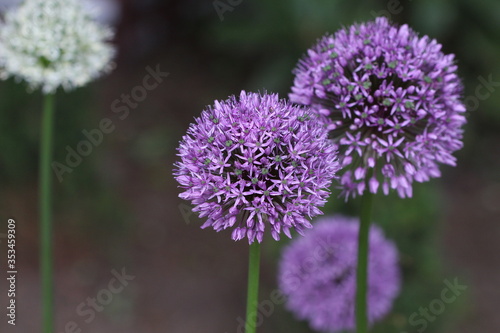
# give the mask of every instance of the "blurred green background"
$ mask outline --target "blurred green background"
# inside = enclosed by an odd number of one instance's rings
[[[63,174],[63,182],[55,182],[57,330],[65,333],[65,325],[73,320],[83,332],[236,332],[245,312],[247,243],[230,241],[230,233],[198,229],[202,222],[191,213],[188,203],[178,199],[177,185],[172,176],[177,144],[191,121],[207,105],[243,90],[277,92],[285,98],[294,79],[291,72],[301,55],[323,34],[384,14],[397,24],[407,23],[417,31],[437,39],[446,53],[454,53],[464,82],[468,116],[463,149],[457,153],[457,168],[442,167],[443,178],[414,186],[414,199],[400,200],[395,195],[377,196],[374,219],[399,246],[403,276],[403,291],[395,303],[393,312],[374,328],[373,332],[419,332],[408,322],[410,316],[440,297],[444,279],[468,285],[467,291],[425,328],[424,332],[499,332],[500,287],[500,113],[497,107],[500,103],[500,2],[495,0],[395,0],[383,1],[297,0],[145,1],[115,1],[114,6],[117,49],[116,68],[112,74],[74,92],[57,94],[55,161],[64,163],[68,146],[75,149],[84,136],[81,131],[97,128],[102,118],[110,118],[116,128],[70,173]],[[18,325],[10,328],[2,318],[0,325],[1,332],[37,332],[40,320],[38,276],[37,165],[42,96],[38,93],[27,94],[25,86],[11,80],[0,83],[0,233],[5,232],[7,218],[16,218],[18,232],[19,292]],[[88,322],[76,310],[79,304],[99,293],[122,267],[135,278]],[[121,120],[111,104],[141,84],[149,66],[171,73]],[[283,244],[266,239],[263,250],[260,299],[265,300],[276,287],[276,267]],[[306,322],[297,321],[281,304],[268,315],[258,332],[311,332]],[[359,201],[343,202],[334,188],[325,213],[356,214]],[[2,308],[7,298],[3,293],[0,297]],[[484,87],[484,80],[494,83]],[[0,260],[4,268],[5,255]]]

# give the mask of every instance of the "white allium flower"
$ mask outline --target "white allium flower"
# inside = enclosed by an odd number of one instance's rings
[[[113,37],[113,32],[108,28],[100,25],[93,21],[91,17],[78,0],[26,0],[17,8],[6,13],[4,22],[0,27],[0,76],[4,79],[10,76],[26,81],[31,89],[41,88],[44,93],[52,93],[60,86],[67,90],[82,86],[103,73],[110,71],[113,67],[111,60],[115,52],[113,47],[106,42]]]

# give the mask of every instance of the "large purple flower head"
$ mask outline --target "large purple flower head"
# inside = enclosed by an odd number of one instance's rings
[[[329,125],[330,135],[339,147],[339,159],[344,171],[340,179],[345,197],[360,195],[366,190],[377,193],[381,181],[383,193],[387,194],[391,188],[396,189],[400,197],[411,197],[413,180],[422,182],[441,175],[437,163],[455,165],[456,159],[451,154],[462,147],[462,127],[466,121],[464,116],[465,106],[461,101],[462,85],[456,73],[457,67],[454,62],[454,54],[446,55],[441,52],[441,45],[426,36],[420,37],[406,25],[399,27],[393,26],[384,18],[378,18],[374,21],[353,26],[322,38],[299,63],[294,72],[296,75],[290,96],[292,102],[311,106],[314,111],[325,116]]]
[[[307,108],[293,106],[278,98],[276,94],[247,93],[242,91],[238,99],[234,96],[224,101],[216,101],[212,107],[208,107],[188,130],[180,143],[179,154],[181,161],[176,164],[175,176],[184,191],[179,197],[191,201],[196,212],[207,219],[202,228],[211,226],[217,231],[233,227],[232,239],[239,240],[247,237],[251,244],[256,238],[261,243],[267,225],[270,229],[273,237],[278,241],[281,231],[290,238],[290,228],[300,232],[311,225],[307,218],[320,214],[319,206],[323,206],[329,194],[328,188],[338,169],[335,146],[327,137],[327,131],[323,122]]]
[[[313,329],[325,332],[336,332],[355,328],[355,304],[357,257],[359,221],[354,218],[337,216],[335,217],[324,217],[315,223],[314,229],[308,231],[305,236],[292,242],[284,251],[280,263],[278,280],[280,288],[287,297],[287,307],[300,319],[307,319]],[[381,230],[372,224],[369,236],[368,286],[367,301],[368,320],[372,324],[390,312],[393,302],[400,290],[400,276],[397,250],[394,244],[385,238]]]

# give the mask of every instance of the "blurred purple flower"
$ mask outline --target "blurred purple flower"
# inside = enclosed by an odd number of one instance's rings
[[[327,137],[327,132],[323,122],[307,108],[289,105],[275,94],[246,93],[242,90],[239,99],[233,96],[224,101],[216,101],[212,107],[208,107],[188,130],[180,143],[179,154],[181,161],[176,163],[175,176],[184,191],[179,197],[191,201],[199,215],[208,219],[201,228],[212,227],[217,231],[233,227],[232,239],[239,240],[247,237],[250,244],[256,239],[261,243],[266,226],[270,226],[272,235],[277,241],[281,231],[290,238],[290,228],[300,233],[303,229],[312,227],[308,219],[321,213],[318,207],[323,206],[329,194],[328,188],[338,169],[335,146]]]
[[[462,126],[467,122],[464,116],[465,106],[461,101],[462,85],[456,73],[457,67],[454,62],[454,54],[446,55],[441,52],[441,45],[425,36],[420,37],[406,25],[399,27],[391,26],[386,18],[378,18],[374,21],[340,30],[334,35],[324,36],[299,63],[294,72],[296,76],[290,97],[291,102],[311,106],[313,111],[325,116],[331,136],[339,147],[339,161],[344,170],[341,181],[345,198],[362,194],[368,182],[370,192],[376,193],[380,186],[385,195],[392,189],[396,189],[400,197],[412,197],[412,181],[423,182],[440,175],[438,163],[455,166],[457,160],[451,154],[462,147]],[[373,169],[373,177],[367,179],[369,169]]]
[[[287,297],[287,308],[300,319],[308,320],[312,328],[319,331],[336,332],[355,328],[355,304],[357,253],[359,222],[356,218],[337,216],[335,217],[323,217],[315,223],[314,228],[306,233],[305,237],[295,240],[284,250],[280,263],[278,280],[280,288]],[[381,229],[372,224],[369,239],[368,292],[367,296],[368,308],[368,319],[371,324],[385,316],[391,310],[393,302],[400,290],[400,276],[397,250],[394,244],[385,238]]]

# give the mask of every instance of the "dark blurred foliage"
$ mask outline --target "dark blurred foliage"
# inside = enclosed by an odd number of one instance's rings
[[[67,146],[74,147],[83,139],[82,130],[96,128],[103,117],[111,118],[117,128],[60,183],[55,182],[58,267],[59,272],[71,271],[88,283],[79,286],[90,293],[104,283],[111,268],[126,264],[138,276],[136,289],[129,298],[118,299],[98,324],[125,332],[196,332],[235,331],[238,324],[235,318],[244,313],[247,245],[231,243],[228,232],[218,235],[209,230],[198,230],[199,223],[177,196],[178,190],[171,174],[177,144],[192,119],[208,104],[244,89],[277,92],[285,98],[293,79],[292,70],[303,53],[320,37],[356,22],[370,20],[379,14],[389,14],[393,22],[410,26],[442,43],[444,52],[455,53],[469,107],[464,149],[457,153],[458,168],[442,167],[443,177],[425,184],[415,184],[414,199],[401,200],[394,195],[377,197],[374,219],[399,246],[404,283],[402,292],[389,316],[373,332],[415,332],[416,328],[408,325],[408,316],[440,295],[444,279],[452,280],[456,277],[473,284],[472,276],[480,276],[491,258],[463,256],[462,262],[457,254],[476,251],[464,235],[491,234],[488,250],[499,249],[495,237],[500,236],[500,230],[467,218],[481,210],[498,221],[500,201],[500,120],[498,87],[481,88],[481,78],[500,83],[500,2],[493,0],[350,1],[332,0],[243,0],[220,18],[212,1],[192,0],[166,1],[162,0],[124,1],[116,39],[119,51],[116,70],[108,77],[71,93],[58,92],[57,107],[55,161],[65,161]],[[23,84],[11,80],[0,83],[0,208],[3,221],[8,216],[24,216],[22,230],[34,243],[26,245],[26,261],[36,268],[36,195],[39,127],[42,96],[38,93],[28,94]],[[495,315],[481,312],[486,303],[470,292],[454,303],[424,331],[443,332],[495,331]],[[141,82],[147,65],[153,68],[158,64],[171,75],[122,121],[110,110],[112,102]],[[288,241],[274,242],[267,238],[263,252],[261,298],[265,300],[276,287],[275,273],[281,249]],[[259,332],[311,332],[306,323],[297,321],[280,304],[266,321]],[[324,212],[355,215],[360,202],[343,203],[334,187],[333,194]],[[460,226],[462,243],[454,240],[454,223]],[[64,298],[71,309],[82,300]],[[491,268],[491,279],[500,277],[498,269]],[[477,89],[490,95],[477,100]],[[69,318],[59,318],[61,325],[75,315],[70,310]],[[478,202],[471,199],[478,194],[485,195]],[[68,289],[76,285],[67,280]],[[183,223],[186,215],[192,223]],[[484,265],[473,262],[484,259]]]

